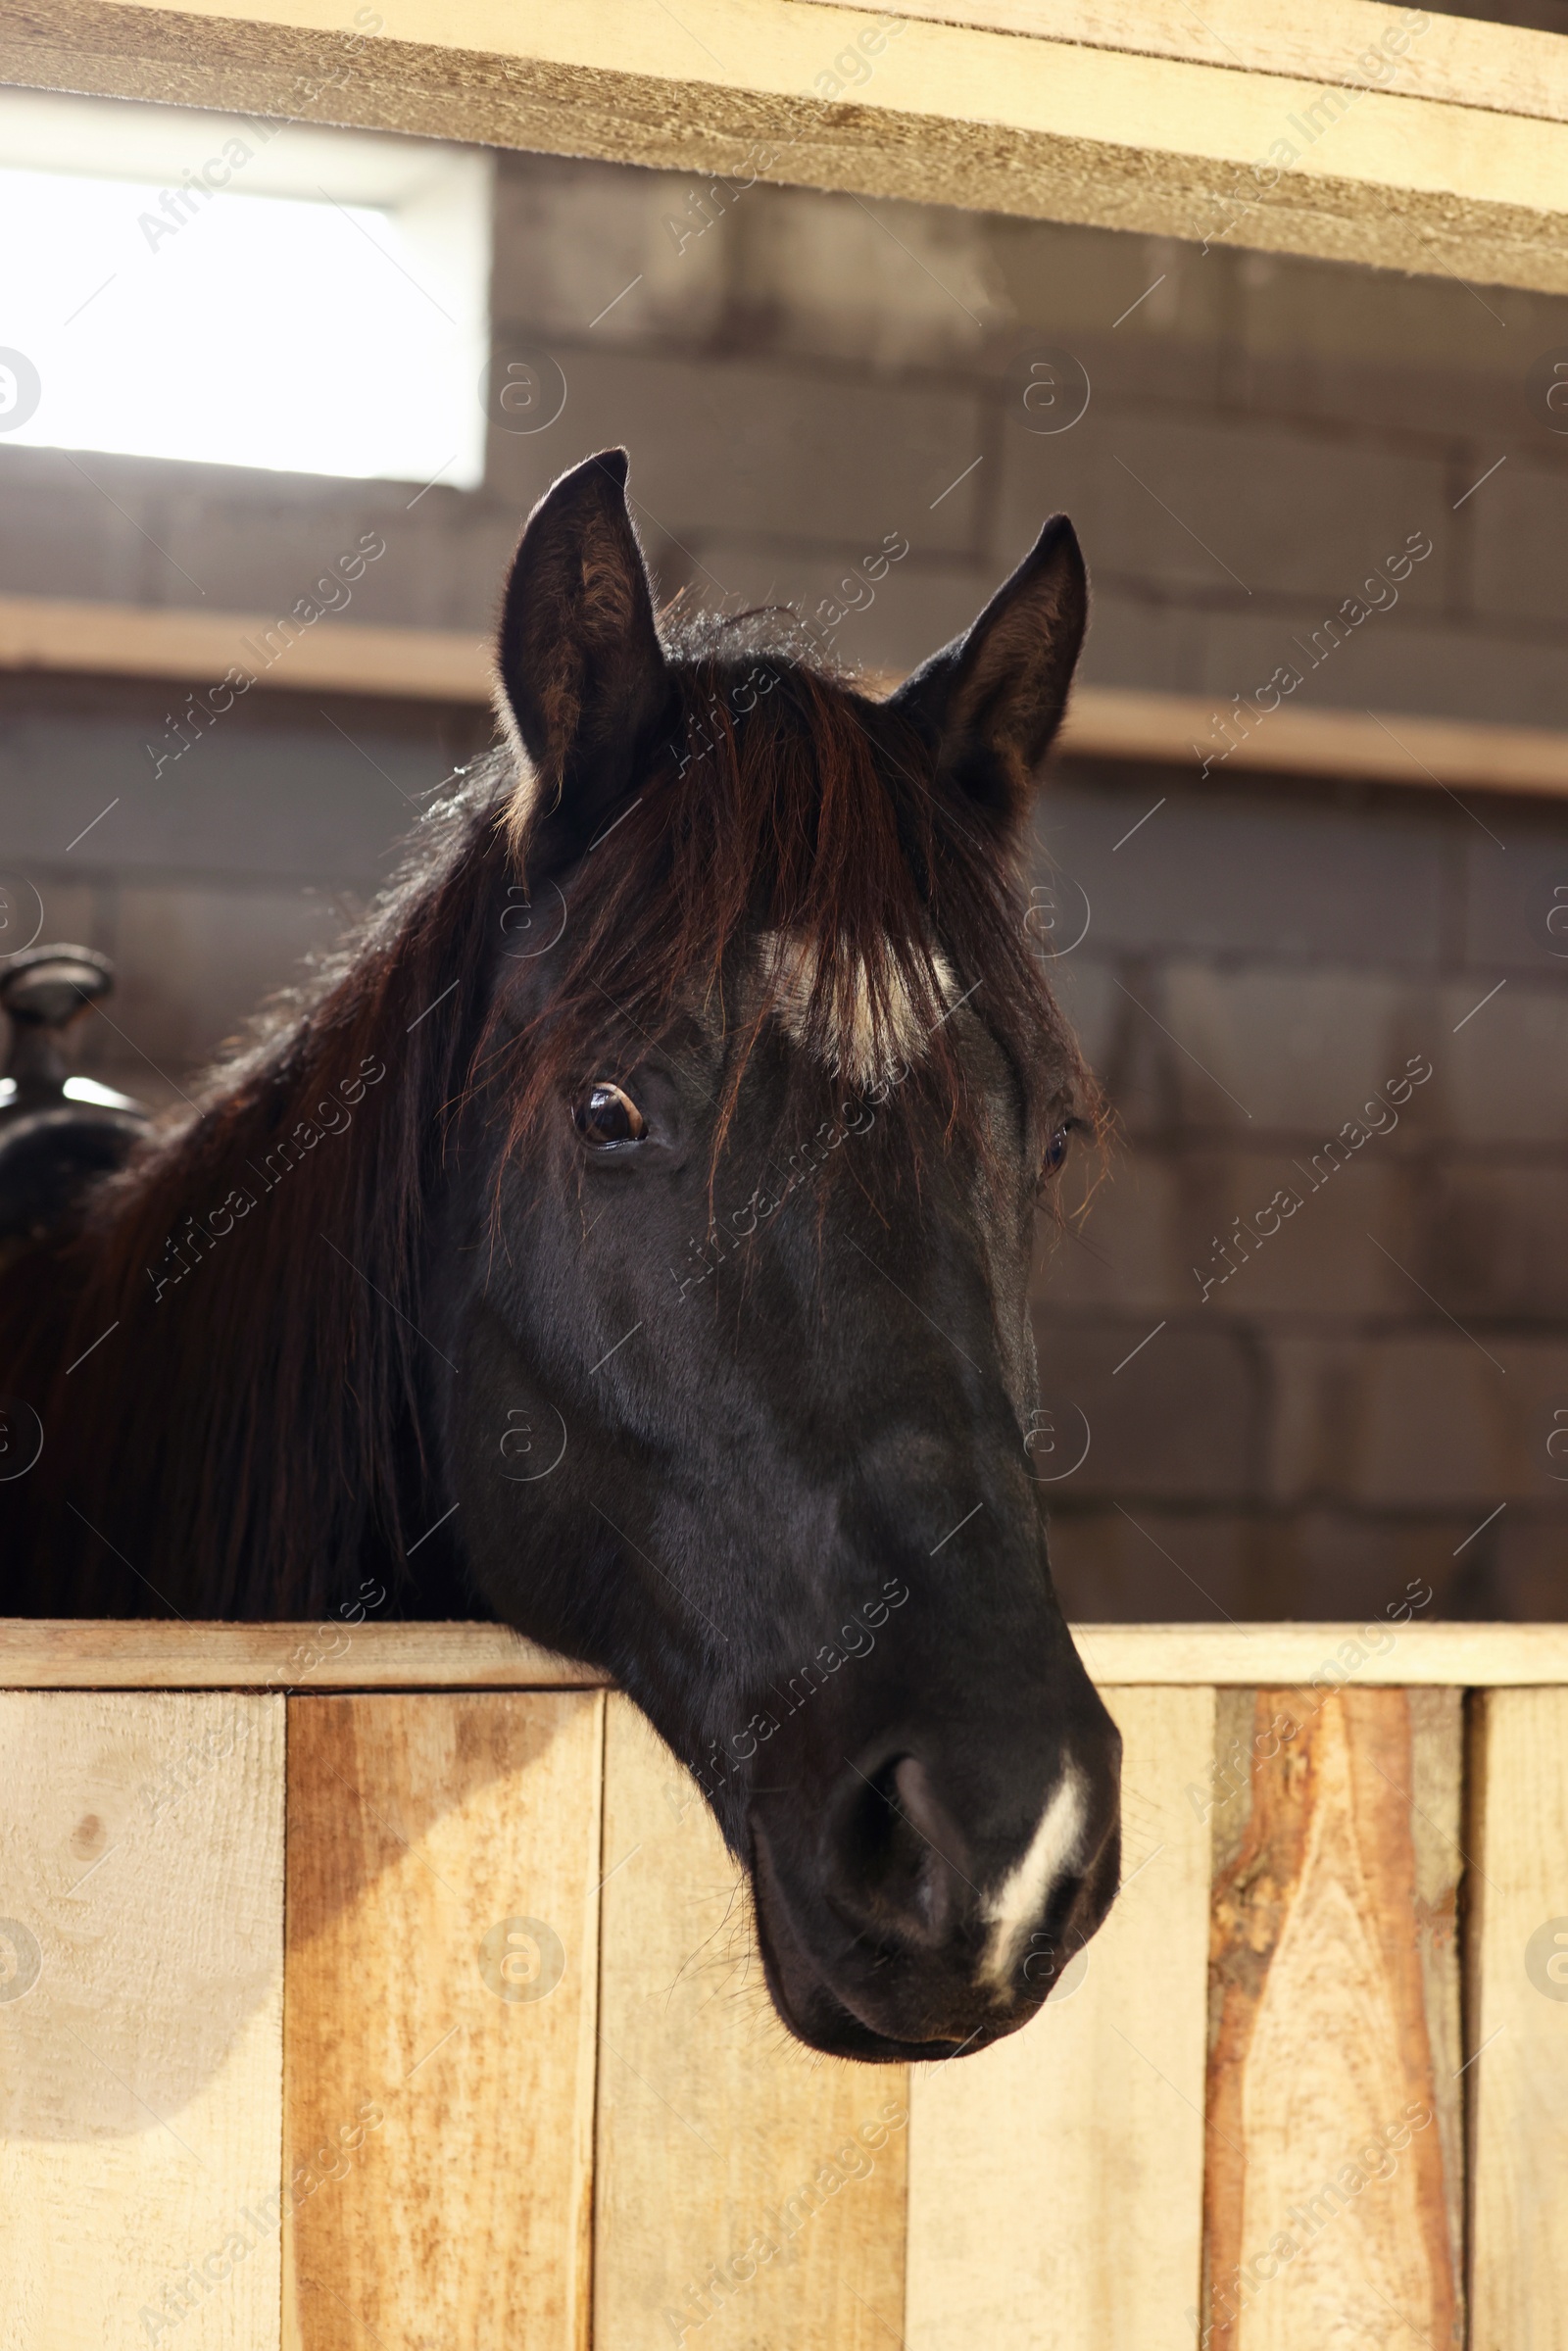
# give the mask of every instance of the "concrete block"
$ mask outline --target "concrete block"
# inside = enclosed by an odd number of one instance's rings
[[[987,449],[980,393],[856,380],[830,369],[703,355],[668,358],[581,348],[559,353],[568,383],[567,407],[547,433],[493,437],[490,487],[495,496],[525,508],[564,465],[600,448],[622,442],[634,452],[630,486],[641,520],[685,542],[696,532],[738,541],[763,534],[785,546],[813,541],[827,549],[874,550],[886,532],[900,532],[923,553],[978,554],[979,491],[975,477],[957,480]]]
[[[357,586],[353,617],[368,622],[472,631],[476,639],[491,641],[506,578],[527,512],[507,500],[434,491],[410,514],[401,515],[383,530],[388,550]]]
[[[1041,1214],[1034,1288],[1043,1311],[1051,1316],[1103,1314],[1113,1317],[1147,1314],[1151,1323],[1173,1308],[1181,1312],[1193,1303],[1192,1284],[1180,1282],[1180,1172],[1167,1154],[1112,1148],[1104,1163],[1086,1146],[1069,1159],[1058,1195],[1067,1211],[1094,1186],[1087,1216]]]
[[[1273,1151],[1183,1151],[1175,1161],[1172,1249],[1168,1276],[1173,1302],[1225,1321],[1291,1316],[1332,1328],[1336,1319],[1406,1311],[1412,1296],[1370,1234],[1408,1228],[1411,1176],[1396,1153],[1375,1160],[1370,1145],[1347,1165],[1325,1156],[1316,1172],[1309,1159]]]
[[[1201,1499],[1215,1506],[1234,1502],[1251,1493],[1260,1449],[1262,1397],[1258,1356],[1245,1335],[1216,1326],[1205,1328],[1195,1319],[1066,1316],[1037,1303],[1033,1311],[1043,1405],[1060,1431],[1087,1423],[1093,1440],[1084,1465],[1060,1486],[1076,1505],[1088,1496],[1114,1497],[1134,1507],[1138,1499]]]
[[[919,367],[952,369],[975,360],[1013,324],[1013,308],[993,252],[990,222],[982,216],[907,203],[760,186],[735,201],[725,222],[707,234],[730,236],[736,300],[754,321],[758,339],[774,351],[827,358],[881,371]]]
[[[1294,973],[1182,961],[1165,966],[1160,988],[1143,1000],[1168,1034],[1171,1066],[1182,1119],[1197,1126],[1223,1126],[1259,1136],[1273,1129],[1299,1138],[1306,1158],[1352,1120],[1385,1129],[1360,1145],[1345,1138],[1354,1160],[1380,1161],[1399,1137],[1430,1130],[1438,1122],[1436,1067],[1403,1104],[1388,1102],[1386,1089],[1408,1069],[1437,1064],[1448,1026],[1433,995],[1376,973],[1318,970]],[[1327,1159],[1316,1175],[1322,1183],[1330,1172]]]
[[[104,484],[115,504],[73,468],[66,479],[26,479],[20,467],[0,508],[0,593],[47,595],[282,615],[372,532],[385,544],[357,579],[330,581],[322,593],[336,608],[320,627],[345,620],[434,627],[487,624],[521,519],[514,505],[475,493],[391,484],[120,459],[102,461],[117,473]],[[0,450],[0,465],[54,453]],[[100,461],[90,455],[82,463],[97,476]]]
[[[1561,1079],[1568,1054],[1568,968],[1564,977],[1546,985],[1517,977],[1506,978],[1489,1003],[1486,997],[1494,984],[1485,973],[1442,988],[1434,1008],[1440,1013],[1436,1083],[1422,1091],[1430,1098],[1426,1111],[1457,1136],[1494,1146],[1514,1142],[1568,1142],[1568,1090]]]
[[[1459,1318],[1507,1319],[1526,1324],[1568,1323],[1568,1171],[1561,1166],[1482,1166],[1442,1164],[1433,1171],[1424,1199],[1421,1239],[1410,1263],[1421,1281]]]
[[[706,183],[686,174],[628,170],[608,164],[514,153],[498,158],[491,309],[499,339],[576,340],[591,331],[603,344],[616,349],[652,336],[705,339],[721,321],[734,269],[733,240],[724,215],[701,200]],[[698,234],[706,213],[712,225]]]
[[[1127,289],[1118,305],[1102,291],[1088,321],[1069,316],[1070,305],[1047,303],[1043,321],[1019,318],[1006,338],[995,346],[987,359],[1005,428],[1039,433],[1039,361],[1064,351],[1090,380],[1091,406],[1140,418],[1161,411],[1198,418],[1223,404],[1224,348],[1198,331],[1192,310],[1182,301],[1180,277],[1169,272],[1170,240],[1117,236],[1113,242],[1140,257],[1135,267],[1102,272]],[[1174,290],[1178,299],[1168,305],[1165,297]]]
[[[10,716],[0,740],[0,831],[8,869],[79,872],[82,878],[152,872],[371,882],[419,812],[419,796],[450,773],[452,755],[439,707],[401,708],[252,694],[157,775],[146,746],[166,746],[168,716],[183,706],[173,689],[81,685],[74,681],[17,681],[0,698]]]
[[[324,599],[347,595],[343,618],[366,618],[369,583],[395,555],[399,525],[417,487],[172,465],[160,466],[152,497],[155,528],[171,559],[187,576],[160,600],[172,605],[207,603],[218,609],[283,615],[339,562],[353,555],[362,534],[380,533],[389,552],[368,566],[361,580],[324,589]]]
[[[1467,503],[1474,542],[1474,597],[1476,610],[1490,616],[1502,615],[1539,625],[1568,620],[1568,465],[1538,463],[1516,446],[1505,464]],[[1479,475],[1491,458],[1476,467]]]
[[[1441,616],[1399,609],[1370,617],[1311,667],[1313,631],[1321,631],[1325,611],[1295,599],[1274,616],[1232,609],[1205,609],[1194,616],[1201,640],[1194,674],[1183,690],[1214,697],[1215,712],[1224,711],[1238,693],[1254,696],[1269,683],[1277,666],[1290,661],[1304,681],[1291,700],[1299,707],[1351,708],[1553,728],[1568,724],[1568,691],[1556,647],[1510,621]],[[1483,813],[1488,795],[1469,794]]]
[[[1091,625],[1079,672],[1082,682],[1099,686],[1119,686],[1141,691],[1193,692],[1201,667],[1206,618],[1190,601],[1127,584],[1092,568]]]
[[[1250,1530],[1245,1516],[1219,1511],[1170,1511],[1143,1503],[1130,1515],[1106,1505],[1052,1509],[1049,1542],[1054,1581],[1066,1615],[1074,1622],[1215,1622],[1259,1613],[1248,1600],[1250,1590]]]
[[[1326,1689],[1343,1676],[1353,1684],[1359,1663],[1356,1648],[1385,1667],[1396,1659],[1406,1626],[1454,1615],[1497,1617],[1511,1612],[1492,1600],[1471,1566],[1475,1551],[1452,1554],[1474,1525],[1464,1512],[1366,1516],[1328,1504],[1261,1514],[1254,1526],[1247,1613],[1261,1618],[1319,1619],[1355,1626],[1353,1649],[1328,1641],[1310,1678]]]
[[[1207,402],[1219,393],[1219,350],[1233,307],[1233,257],[1222,252],[1200,258],[1182,240],[1006,217],[989,219],[986,227],[996,266],[1020,331],[1074,344],[1099,340],[1108,354],[1156,353],[1165,361],[1162,382],[1180,398]],[[1173,374],[1169,356],[1174,345],[1204,354],[1209,372],[1194,384]]]
[[[1124,1015],[1125,999],[1115,985],[1112,967],[1088,952],[1086,946],[1067,954],[1054,955],[1044,968],[1058,1007],[1073,1030],[1080,1051],[1093,1072],[1105,1084],[1115,1033]]]
[[[126,602],[173,601],[167,589],[178,576],[136,526],[142,519],[140,486],[120,478],[127,462],[87,454],[74,463],[63,452],[0,446],[0,593]],[[196,601],[187,585],[186,599]]]
[[[858,547],[847,561],[813,563],[801,582],[797,600],[805,611],[820,617],[823,600],[843,604],[874,583],[875,604],[851,612],[834,634],[834,652],[874,678],[904,675],[970,626],[998,585],[977,563],[960,566],[912,555],[891,569],[880,583],[856,582],[853,567],[866,551]],[[734,577],[733,552],[726,547],[723,559],[726,575]]]
[[[1036,855],[1054,857],[1090,896],[1096,953],[1220,954],[1295,963],[1327,961],[1398,970],[1432,970],[1438,953],[1446,846],[1445,821],[1422,803],[1401,801],[1374,818],[1327,800],[1319,788],[1295,794],[1273,783],[1194,791],[1169,769],[1082,787],[1065,761],[1035,804]]]
[[[1556,1515],[1532,1518],[1512,1513],[1497,1524],[1494,1576],[1503,1599],[1503,1615],[1524,1622],[1560,1622],[1568,1620],[1568,1550],[1560,1509]]]
[[[1500,1502],[1540,1502],[1552,1497],[1546,1443],[1557,1402],[1568,1411],[1568,1342],[1526,1341],[1484,1324],[1473,1339],[1444,1323],[1441,1333],[1352,1341],[1277,1340],[1272,1350],[1276,1405],[1270,1437],[1269,1484],[1278,1499],[1298,1503],[1314,1497],[1430,1514],[1469,1507],[1477,1524]]]
[[[334,944],[349,909],[323,892],[128,886],[120,893],[115,951],[121,974],[115,1021],[133,1047],[166,1081],[182,1081],[238,1032],[270,994],[300,979],[305,955]]]
[[[1446,468],[1431,456],[1391,452],[1344,434],[1232,418],[1099,406],[1092,401],[1080,423],[1058,435],[1040,435],[1009,416],[1004,435],[1000,555],[1021,553],[1016,518],[1040,510],[1043,499],[1072,511],[1093,565],[1122,581],[1156,581],[1244,603],[1255,594],[1310,599],[1321,620],[1422,528],[1435,537],[1448,511]],[[1438,564],[1431,559],[1415,567],[1399,592],[1407,609],[1433,611],[1445,600]]]
[[[1502,288],[1472,289],[1447,276],[1400,276],[1298,257],[1236,253],[1236,298],[1229,319],[1227,390],[1248,408],[1337,421],[1364,431],[1370,421],[1384,434],[1467,436],[1517,432],[1521,419],[1519,353],[1545,350],[1568,339],[1568,301]]]
[[[1503,846],[1472,826],[1465,839],[1463,942],[1465,961],[1493,973],[1507,970],[1554,979],[1568,972],[1568,809],[1558,805],[1525,811],[1517,802],[1500,802],[1475,795],[1470,802]]]
[[[1082,1224],[1043,1218],[1035,1287],[1043,1310],[1052,1315],[1189,1314],[1199,1307],[1199,1326],[1222,1329],[1287,1315],[1333,1330],[1337,1319],[1403,1311],[1421,1300],[1367,1238],[1372,1231],[1408,1229],[1410,1178],[1397,1163],[1353,1164],[1314,1194],[1302,1172],[1282,1154],[1242,1150],[1229,1153],[1114,1147]],[[1256,1220],[1282,1190],[1303,1204],[1259,1240]]]
[[[1268,1351],[1269,1399],[1265,1490],[1270,1501],[1298,1510],[1345,1499],[1344,1467],[1349,1456],[1359,1393],[1356,1372],[1361,1343],[1352,1329],[1316,1336],[1274,1334]]]

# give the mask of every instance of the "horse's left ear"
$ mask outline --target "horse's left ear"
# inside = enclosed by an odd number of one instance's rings
[[[626,502],[627,452],[617,448],[591,458],[562,476],[540,501],[526,523],[506,584],[496,653],[498,712],[525,762],[511,811],[510,828],[519,845],[538,819],[558,812],[577,846],[586,846],[630,786],[641,758],[669,712],[674,686],[656,629],[650,582]]]
[[[1089,583],[1073,525],[1061,514],[1048,520],[1034,548],[964,634],[933,656],[908,677],[888,702],[936,747],[939,778],[1012,831],[1024,817],[1032,777],[1059,726],[1087,624]]]

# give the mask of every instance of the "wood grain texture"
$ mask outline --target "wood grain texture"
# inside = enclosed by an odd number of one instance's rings
[[[293,2351],[463,2345],[463,2351],[581,2351],[587,2339],[603,1698],[590,1692],[296,1698],[289,1702],[288,1970],[284,2119],[284,2343]]]
[[[1102,2344],[1119,2351],[1177,2351],[1197,2335],[1183,2316],[1197,2301],[1201,2262],[1205,1997],[1210,1851],[1208,1829],[1185,1791],[1206,1783],[1214,1739],[1214,1691],[1140,1689],[1107,1693],[1124,1738],[1124,1888],[1108,1920],[1039,2018],[1007,2041],[960,2064],[919,2068],[911,2091],[908,2289],[905,2337],[910,2351],[1069,2351]]]
[[[0,1694],[0,2338],[9,2351],[119,2351],[173,2342],[183,2351],[275,2351],[279,2338],[278,2170],[280,2161],[283,1880],[283,1701],[222,1694],[70,1695]]]
[[[1359,1689],[1436,1687],[1456,1689],[1568,1683],[1568,1625],[1494,1625],[1461,1622],[1359,1624],[1317,1623],[1074,1626],[1074,1641],[1093,1679],[1102,1687],[1137,1684],[1213,1685],[1218,1687],[1299,1686],[1309,1689],[1309,1703],[1340,1686]]]
[[[1557,731],[1359,710],[1282,709],[1236,749],[1225,763],[1228,773],[1284,773],[1298,777],[1338,777],[1429,791],[1463,785],[1475,789],[1554,797],[1568,795],[1568,738]],[[1178,764],[1196,775],[1201,764],[1194,746],[1214,741],[1215,702],[1210,698],[1081,686],[1076,689],[1058,744],[1064,754],[1111,759],[1147,759]]]
[[[800,0],[684,0],[678,15],[632,0],[536,0],[524,11],[473,0],[380,0],[381,31],[356,41],[332,0],[53,0],[47,13],[14,14],[0,36],[0,75],[23,83],[306,119],[969,207],[1192,239],[1218,236],[1253,247],[1557,291],[1568,289],[1568,126],[1549,111],[1497,113],[1483,101],[1516,80],[1517,34],[1472,24],[1469,84],[1482,103],[1383,88],[1326,92],[1320,80],[1157,54],[909,18],[886,34],[886,17]],[[877,44],[837,74],[835,63],[862,39]]]
[[[496,1625],[446,1623],[359,1626],[178,1624],[131,1621],[0,1619],[0,1689],[303,1688],[364,1690],[604,1688],[598,1670],[552,1654]],[[1092,1676],[1101,1687],[1314,1685],[1315,1695],[1335,1686],[1486,1688],[1568,1685],[1568,1625],[1447,1623],[1365,1626],[1349,1624],[1075,1625],[1072,1634]]]
[[[0,669],[159,677],[183,681],[222,679],[231,665],[244,668],[255,686],[311,693],[345,692],[405,700],[488,704],[490,697],[490,653],[478,633],[342,622],[316,634],[300,634],[269,667],[254,644],[277,626],[276,616],[32,597],[0,597]]]
[[[482,1623],[247,1624],[186,1622],[0,1619],[0,1689],[269,1688],[282,1690],[464,1688],[586,1689],[604,1686],[599,1670],[551,1653],[500,1625]]]
[[[1495,111],[1568,121],[1568,46],[1554,33],[1430,14],[1425,31],[1414,32],[1409,11],[1365,0],[1324,0],[1307,15],[1292,0],[1206,0],[1200,15],[1182,0],[882,0],[883,13],[1345,86],[1373,85]],[[1369,73],[1366,55],[1391,34],[1398,45]],[[861,0],[823,0],[826,5],[858,7]]]
[[[1458,1980],[1455,1917],[1460,1834],[1461,1702],[1455,1693],[1354,1690],[1313,1702],[1309,1693],[1274,1689],[1223,1706],[1213,1797],[1215,1851],[1206,2205],[1208,2265],[1200,2340],[1232,2351],[1302,2351],[1302,2345],[1421,2343],[1451,2351],[1463,2342],[1459,2186]]]
[[[769,2007],[735,1869],[695,1787],[624,1697],[608,1700],[594,2351],[646,2351],[672,2343],[722,2351],[872,2351],[902,2338],[908,2079],[903,2069],[817,2061],[786,2036]]]
[[[1490,1692],[1476,1703],[1470,2012],[1473,2177],[1472,2348],[1480,2351],[1564,2351],[1568,2344],[1568,1692],[1550,1689]]]

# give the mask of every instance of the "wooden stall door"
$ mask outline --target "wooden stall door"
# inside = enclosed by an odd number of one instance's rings
[[[755,1953],[741,1882],[696,1787],[626,1699],[611,1698],[607,1746],[603,1984],[600,2045],[595,2351],[648,2351],[681,2345],[706,2351],[881,2351],[902,2339],[908,2085],[905,2069],[826,2062],[790,2040],[770,2009]]]
[[[917,2069],[912,2091],[907,2351],[1074,2351],[1100,2344],[1118,2351],[1177,2351],[1194,2338],[1185,2315],[1197,2299],[1201,2260],[1205,1979],[1210,1837],[1186,1790],[1208,1784],[1216,1706],[1212,1690],[1105,1690],[1102,1693],[1123,1734],[1124,1888],[1105,1926],[1071,1967],[1036,2021],[981,2056]]]
[[[604,1698],[597,1691],[309,1697],[289,1701],[288,1973],[284,2084],[285,2351],[581,2351],[587,2345]]]
[[[225,1693],[0,1692],[0,2342],[7,2351],[277,2351],[279,2336],[279,2200],[282,1976],[284,1727],[282,1698]]]
[[[1461,1693],[1386,1690],[1228,1692],[1214,1785],[1214,1886],[1206,2201],[1207,2270],[1200,2341],[1218,2351],[1327,2351],[1334,2345],[1420,2345],[1454,2351],[1463,2343],[1461,2073],[1456,1891],[1460,1872]]]

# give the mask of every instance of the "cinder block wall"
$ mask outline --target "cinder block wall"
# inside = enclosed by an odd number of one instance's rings
[[[1568,1416],[1568,993],[1547,914],[1568,883],[1566,812],[1472,798],[1475,820],[1445,797],[1254,783],[1176,792],[1157,772],[1063,770],[1041,809],[1042,859],[1065,940],[1090,927],[1056,971],[1120,1128],[1087,1220],[1063,1225],[1043,1249],[1035,1315],[1051,1432],[1035,1451],[1042,1476],[1083,1465],[1050,1488],[1058,1576],[1081,1614],[1349,1615],[1385,1606],[1417,1578],[1446,1614],[1556,1617],[1566,1612],[1564,1491],[1546,1442]]]
[[[1209,695],[1217,712],[1292,666],[1298,702],[1568,727],[1568,437],[1550,430],[1534,364],[1568,344],[1568,304],[1544,298],[1053,226],[520,156],[498,160],[494,320],[503,355],[547,352],[566,377],[566,406],[545,432],[493,432],[482,490],[346,482],[0,447],[0,591],[281,612],[363,531],[385,538],[347,617],[482,631],[521,514],[564,465],[613,440],[631,446],[639,515],[662,584],[719,602],[820,601],[891,532],[910,551],[837,634],[840,654],[874,670],[904,668],[963,625],[1054,507],[1076,518],[1097,582],[1089,680]],[[1089,1456],[1052,1487],[1058,1573],[1080,1615],[1334,1614],[1380,1608],[1419,1578],[1454,1612],[1562,1614],[1561,1495],[1544,1444],[1568,1391],[1563,941],[1544,926],[1568,868],[1568,805],[1290,783],[1188,770],[1061,764],[1040,809],[1040,876],[1058,902],[1059,977],[1118,1113],[1121,1134],[1088,1224],[1047,1249],[1037,1307],[1047,1395],[1063,1434],[1042,1471]],[[94,1065],[160,1101],[369,892],[420,797],[489,736],[478,713],[256,692],[161,776],[147,753],[177,694],[111,681],[0,679],[0,914],[102,945],[121,959],[122,992],[90,1043]],[[1392,1127],[1310,1192],[1311,1157],[1412,1054],[1433,1065]],[[1326,652],[1328,617],[1407,541],[1431,546],[1381,609]],[[1218,1243],[1293,1184],[1302,1206],[1205,1298]],[[1090,382],[1088,409],[1064,431],[1029,385],[1067,388]]]

